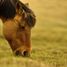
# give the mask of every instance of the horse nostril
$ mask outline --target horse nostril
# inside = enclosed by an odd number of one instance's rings
[[[25,28],[23,25],[22,29],[26,29]]]
[[[20,55],[20,52],[18,51],[16,51],[15,55],[18,56]]]
[[[28,51],[24,51],[23,54],[23,56],[28,57],[30,56],[30,53]]]

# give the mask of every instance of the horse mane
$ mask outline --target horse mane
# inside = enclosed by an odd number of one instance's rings
[[[21,2],[22,1],[16,0],[0,0],[0,16],[1,16],[7,19],[14,18],[16,14],[16,8],[20,9],[22,13],[24,10],[25,16],[26,14],[25,20],[30,27],[33,27],[35,25],[36,21],[36,17],[33,11],[26,5]]]
[[[13,18],[15,16],[16,12],[16,4],[17,0],[0,0],[0,16],[1,16],[7,19],[9,18]]]
[[[33,27],[35,25],[36,21],[36,17],[34,13],[28,6],[28,3],[27,5],[22,3],[23,2],[18,1],[17,7],[21,10],[22,13],[24,10],[25,16],[26,14],[25,20],[30,27]]]

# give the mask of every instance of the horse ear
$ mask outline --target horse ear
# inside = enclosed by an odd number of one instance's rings
[[[29,3],[25,3],[26,6],[29,7]]]

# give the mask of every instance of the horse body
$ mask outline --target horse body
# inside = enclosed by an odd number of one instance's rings
[[[0,0],[0,16],[7,18],[6,19],[10,18],[14,18],[14,17],[16,13],[16,5],[18,0]]]

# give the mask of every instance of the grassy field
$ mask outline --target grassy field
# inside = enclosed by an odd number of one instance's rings
[[[67,67],[67,0],[29,0],[30,6],[33,10],[35,13],[37,18],[37,22],[35,26],[32,30],[32,50],[31,57],[26,58],[22,57],[18,57],[14,56],[11,50],[9,45],[5,39],[1,38],[0,39],[0,67]],[[1,23],[0,25],[0,33],[1,31]]]

